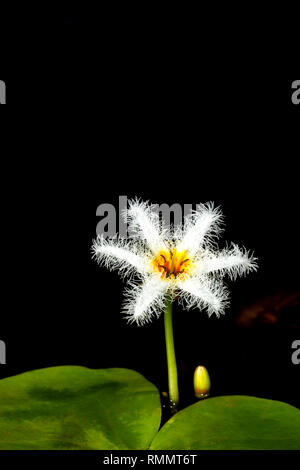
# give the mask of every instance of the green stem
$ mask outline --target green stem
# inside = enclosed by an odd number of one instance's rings
[[[177,369],[175,353],[174,344],[173,332],[172,311],[172,302],[167,300],[164,317],[166,347],[168,370],[169,398],[172,408],[176,410],[179,400],[178,384],[177,373]]]

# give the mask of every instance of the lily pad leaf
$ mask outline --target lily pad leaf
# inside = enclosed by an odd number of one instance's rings
[[[160,425],[161,415],[160,399],[158,390],[140,374],[132,370],[115,368],[98,370],[77,366],[62,366],[32,371],[0,380],[0,449],[10,450],[19,449],[45,450],[58,449],[100,449],[109,450],[144,449],[148,448]]]
[[[188,407],[176,414],[161,429],[152,442],[151,449],[178,450],[280,450],[300,449],[300,410],[288,404],[276,401],[246,396],[225,396],[206,399]]]

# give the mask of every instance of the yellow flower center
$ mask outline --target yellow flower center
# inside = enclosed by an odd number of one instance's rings
[[[151,262],[153,270],[156,272],[161,273],[161,278],[164,279],[168,278],[169,279],[181,278],[182,279],[186,277],[191,271],[194,266],[192,262],[188,257],[186,250],[182,251],[177,251],[175,248],[171,250],[161,250],[155,258]]]

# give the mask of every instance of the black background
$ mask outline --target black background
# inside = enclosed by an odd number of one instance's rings
[[[0,338],[7,344],[7,365],[0,365],[0,378],[37,368],[69,364],[83,365],[91,368],[124,367],[138,370],[163,391],[168,387],[162,319],[140,328],[127,324],[120,314],[123,284],[117,275],[97,266],[91,259],[90,248],[97,224],[96,209],[100,203],[111,203],[118,207],[118,196],[139,197],[157,203],[193,203],[212,201],[221,206],[226,217],[226,229],[222,242],[233,241],[254,250],[259,259],[259,271],[235,282],[229,282],[232,302],[225,316],[218,320],[197,311],[186,312],[175,306],[175,339],[183,407],[193,401],[192,379],[194,368],[201,363],[207,366],[212,378],[212,395],[243,394],[281,400],[299,407],[299,366],[291,364],[292,342],[299,338],[299,305],[282,311],[278,320],[272,323],[259,320],[244,328],[236,322],[242,307],[282,292],[299,293],[299,108],[291,103],[291,80],[247,70],[245,61],[215,63],[213,56],[204,63],[201,49],[173,48],[149,36],[141,45],[139,37],[130,34],[118,36],[100,27],[99,32],[65,15],[53,44],[49,42],[41,51],[37,46],[37,35],[31,43],[34,51],[17,44],[17,59],[4,61],[7,66],[0,78],[6,80],[8,101],[3,136],[7,144],[2,172],[3,258],[7,263],[3,276],[3,303]]]

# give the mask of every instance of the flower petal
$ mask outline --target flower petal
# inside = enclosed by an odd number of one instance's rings
[[[206,309],[209,316],[214,313],[219,317],[224,311],[228,304],[227,300],[228,298],[228,294],[227,290],[221,281],[212,280],[205,276],[201,278],[192,277],[182,281],[179,281],[177,285],[180,289],[179,294],[179,301],[184,301],[187,309],[196,308],[201,310]]]
[[[253,257],[247,250],[239,248],[238,246],[233,244],[230,248],[225,249],[215,254],[209,253],[198,260],[198,267],[194,275],[201,274],[199,275],[206,274],[218,271],[222,275],[228,274],[232,280],[237,278],[237,277],[252,271],[256,271],[258,266],[256,262],[257,258]]]
[[[128,222],[130,236],[141,239],[146,241],[149,247],[154,254],[158,252],[160,249],[165,248],[165,244],[160,234],[160,226],[159,215],[152,210],[150,203],[144,202],[137,200],[129,201],[129,208],[125,215]]]
[[[205,204],[199,204],[196,211],[190,214],[185,217],[185,225],[182,239],[177,248],[179,251],[188,250],[191,256],[192,256],[203,246],[204,242],[209,243],[213,237],[218,235],[221,231],[220,225],[222,221],[222,215],[219,208],[214,208],[213,203],[209,203]]]
[[[123,239],[113,239],[105,240],[103,236],[98,236],[96,240],[94,240],[92,247],[93,256],[96,258],[99,263],[104,265],[111,270],[118,270],[121,276],[131,275],[133,271],[137,271],[140,275],[145,275],[148,271],[149,261],[147,264],[147,258],[144,253],[138,254],[138,245],[135,245]]]
[[[163,281],[157,276],[152,276],[147,278],[142,285],[135,285],[131,283],[129,287],[125,291],[125,301],[123,307],[123,312],[130,322],[135,322],[141,325],[152,320],[153,316],[159,317],[165,306],[165,297],[168,287],[168,283]]]

